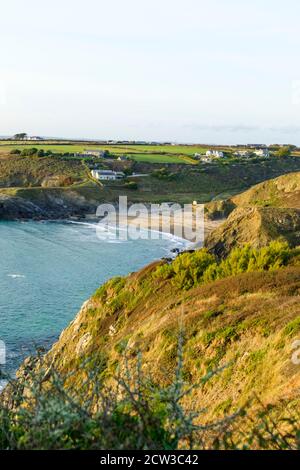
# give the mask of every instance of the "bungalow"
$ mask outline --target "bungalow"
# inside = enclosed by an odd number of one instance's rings
[[[214,150],[209,150],[206,152],[206,156],[209,157],[223,158],[224,157],[224,153],[222,151]]]
[[[83,150],[85,151],[81,154],[84,156],[91,156],[95,157],[100,158],[104,156],[105,152],[104,150],[90,149],[88,150]]]
[[[260,148],[262,149],[258,149],[254,151],[254,154],[260,157],[266,157],[266,158],[270,156],[269,151],[267,148]]]
[[[37,136],[28,136],[27,135],[26,140],[34,141],[38,141],[45,140],[41,137]]]
[[[98,180],[105,181],[105,180],[108,181],[108,180],[112,181],[124,178],[125,174],[122,172],[117,172],[110,170],[92,170],[91,173],[92,177]]]

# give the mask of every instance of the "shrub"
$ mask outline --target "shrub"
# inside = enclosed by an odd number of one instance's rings
[[[230,415],[226,415],[229,408],[234,407],[234,403],[227,401],[222,403],[217,411],[222,415],[217,421],[210,421],[202,424],[200,418],[204,412],[201,408],[196,412],[185,409],[184,400],[195,387],[200,387],[223,370],[216,370],[203,377],[200,383],[191,386],[184,381],[182,345],[180,340],[177,358],[177,365],[171,385],[162,387],[144,373],[140,353],[135,362],[129,365],[125,354],[123,372],[115,375],[112,385],[103,385],[103,366],[101,362],[89,361],[78,366],[83,367],[87,378],[79,387],[73,388],[66,384],[71,375],[64,377],[46,364],[38,371],[35,367],[39,360],[35,359],[28,362],[22,374],[17,381],[11,381],[0,402],[0,448],[8,450],[65,449],[89,450],[126,449],[162,450],[185,449],[299,449],[299,413],[289,411],[278,418],[276,408],[265,407],[260,403],[259,410],[254,416],[247,413],[247,409],[241,409]],[[45,382],[45,370],[47,370],[47,378]],[[125,346],[121,345],[122,352]]]
[[[163,167],[163,168],[153,171],[151,175],[156,178],[161,179],[159,180],[171,181],[175,179],[176,179],[177,176],[176,173],[170,173],[166,167]]]
[[[21,153],[22,156],[30,156],[34,155],[38,153],[38,149],[36,148],[29,148],[27,149],[23,149]]]
[[[165,264],[157,268],[154,276],[166,279],[171,278],[174,285],[179,288],[188,289],[196,286],[200,284],[209,282],[246,272],[275,270],[287,265],[291,261],[298,256],[298,251],[290,248],[286,242],[273,241],[268,246],[258,249],[253,248],[247,245],[241,248],[237,248],[232,250],[226,259],[219,261],[204,248],[191,253],[184,253],[180,255],[169,265]]]
[[[124,186],[125,186],[126,189],[133,190],[137,190],[138,188],[138,184],[136,182],[132,181],[128,182],[126,182]]]

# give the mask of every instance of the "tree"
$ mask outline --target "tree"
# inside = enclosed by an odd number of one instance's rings
[[[19,134],[15,134],[14,137],[15,140],[23,140],[27,137],[27,133],[17,133]]]
[[[277,152],[277,156],[280,157],[287,157],[291,155],[291,150],[289,146],[284,146],[286,147],[281,147]]]

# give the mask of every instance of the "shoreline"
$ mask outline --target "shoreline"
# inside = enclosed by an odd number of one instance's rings
[[[183,211],[178,211],[170,216],[169,223],[164,225],[163,217],[161,213],[133,216],[122,216],[117,210],[116,214],[117,224],[117,228],[124,230],[134,230],[149,231],[153,233],[169,235],[192,245],[196,248],[203,246],[205,240],[208,235],[226,220],[225,218],[214,220],[210,220],[205,218],[201,218],[199,226],[195,225],[194,220],[190,219],[188,221],[183,219]],[[100,218],[91,214],[87,214],[86,218],[82,220],[78,220],[78,222],[96,223],[100,223]],[[201,240],[195,242],[187,237],[186,233],[194,235],[191,233],[197,229],[202,235]],[[115,227],[114,223],[110,224],[108,222],[107,227]]]
[[[208,235],[226,220],[225,218],[215,220],[211,220],[204,218],[203,222],[204,226],[201,226],[199,230],[203,231],[203,238],[195,243],[185,236],[185,230],[193,230],[196,228],[190,223],[182,224],[182,211],[178,212],[170,217],[170,223],[167,227],[162,224],[162,219],[161,214],[155,214],[150,217],[143,215],[122,217],[117,209],[116,211],[117,223],[117,230],[132,230],[134,231],[139,230],[172,237],[173,239],[177,239],[186,243],[190,243],[195,248],[200,248],[203,244]],[[86,214],[59,218],[52,217],[48,218],[41,217],[0,219],[0,222],[41,222],[74,223],[90,224],[96,226],[101,220],[101,218],[95,214],[87,213]],[[114,229],[115,225],[112,223],[107,223],[105,228]],[[154,240],[160,237],[153,237]]]

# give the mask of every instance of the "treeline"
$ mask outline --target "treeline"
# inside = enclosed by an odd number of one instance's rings
[[[63,153],[57,153],[50,150],[48,150],[38,149],[34,147],[32,148],[26,148],[22,150],[16,149],[11,150],[10,153],[11,155],[32,156],[36,156],[40,157],[56,155],[54,156],[58,157],[73,157],[74,153],[67,152]]]

